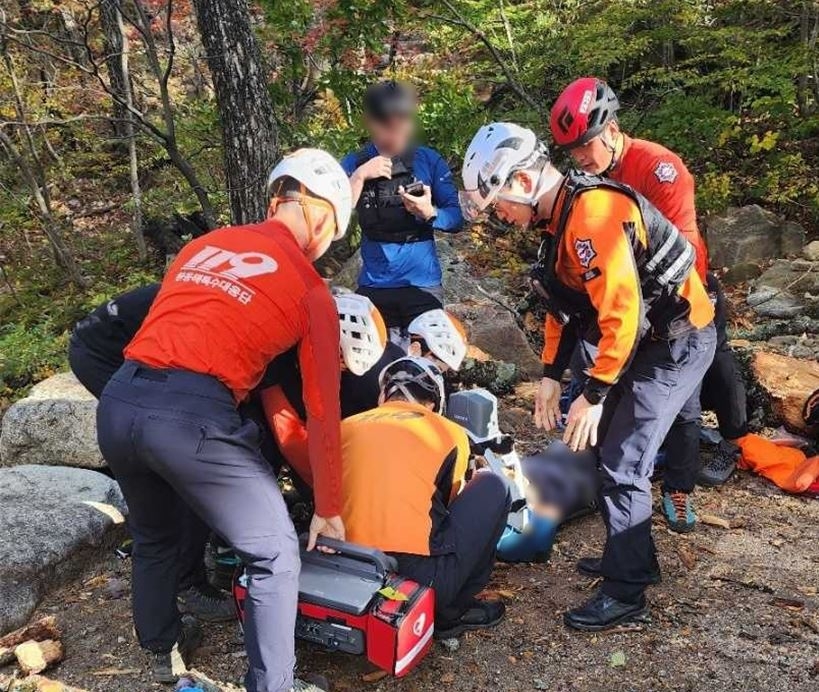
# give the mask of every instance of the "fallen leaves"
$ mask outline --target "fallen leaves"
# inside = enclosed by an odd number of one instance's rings
[[[362,681],[369,683],[377,682],[387,677],[390,674],[384,670],[376,670],[362,675]]]
[[[790,610],[795,610],[797,611],[803,609],[805,605],[804,601],[796,599],[781,597],[775,597],[770,600],[770,604]]]
[[[701,514],[699,517],[700,521],[705,524],[711,526],[718,527],[730,530],[732,527],[729,520],[715,515],[707,514]]]
[[[691,570],[696,566],[698,560],[697,556],[690,547],[684,544],[680,544],[677,548],[677,553],[681,561],[686,568],[686,569]]]
[[[92,671],[91,672],[92,675],[100,677],[130,676],[134,675],[138,675],[141,671],[135,668],[122,668],[110,667]]]
[[[614,668],[619,667],[625,666],[626,662],[626,655],[621,649],[612,653],[609,659],[609,665]]]

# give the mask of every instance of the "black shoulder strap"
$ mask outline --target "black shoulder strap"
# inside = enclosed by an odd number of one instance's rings
[[[415,157],[417,152],[418,147],[414,145],[409,148],[399,157],[404,164],[410,174],[413,173]]]

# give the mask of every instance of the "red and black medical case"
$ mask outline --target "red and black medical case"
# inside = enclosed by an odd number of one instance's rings
[[[396,560],[380,551],[351,543],[321,538],[319,544],[334,549],[334,553],[302,550],[296,637],[334,650],[357,655],[366,655],[370,662],[398,677],[406,675],[422,660],[431,647],[434,627],[434,591],[396,574]],[[241,572],[234,581],[233,593],[240,621],[244,620],[244,602],[247,592],[247,577]]]

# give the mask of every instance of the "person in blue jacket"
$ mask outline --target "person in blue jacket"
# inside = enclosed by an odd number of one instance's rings
[[[358,292],[369,297],[382,314],[393,340],[402,344],[406,339],[406,328],[413,319],[426,311],[442,307],[442,273],[434,238],[434,231],[455,232],[462,228],[463,222],[457,191],[449,166],[440,154],[431,148],[414,144],[417,99],[414,90],[405,83],[390,80],[370,85],[364,96],[364,116],[370,139],[361,149],[344,157],[340,163],[350,177],[359,224],[362,232],[361,253],[363,264],[359,279]]]

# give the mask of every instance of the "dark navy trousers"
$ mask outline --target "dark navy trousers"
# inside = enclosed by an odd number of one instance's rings
[[[97,415],[100,448],[121,486],[129,508],[133,540],[133,612],[138,639],[144,648],[159,652],[169,651],[178,637],[180,625],[176,601],[182,543],[181,520],[188,506],[216,533],[224,538],[247,565],[249,589],[246,611],[245,637],[249,666],[244,685],[249,692],[282,692],[293,685],[295,623],[300,562],[297,538],[272,469],[259,452],[260,428],[238,412],[231,393],[216,378],[183,371],[151,369],[127,360],[103,391]]]
[[[601,472],[600,506],[608,531],[602,560],[603,592],[619,600],[636,603],[652,579],[655,549],[651,533],[652,503],[651,480],[655,457],[676,419],[684,424],[700,418],[700,382],[713,359],[716,341],[715,327],[711,324],[705,328],[671,340],[643,339],[630,366],[606,398],[598,437]]]
[[[210,534],[210,528],[191,511],[185,507],[184,515],[180,520],[183,532],[181,547],[179,585],[180,590],[195,586],[202,586],[208,581],[204,561],[204,554]],[[69,342],[69,361],[72,372],[86,389],[99,399],[105,387],[122,364],[122,360],[117,361],[95,352],[74,335]]]
[[[442,529],[446,536],[444,543],[454,546],[451,553],[427,556],[404,554],[394,554],[398,561],[399,573],[419,583],[432,587],[435,591],[436,619],[445,622],[456,620],[469,608],[474,597],[488,585],[495,562],[496,547],[506,525],[510,504],[507,488],[500,478],[489,472],[478,472],[451,504],[446,522]]]

